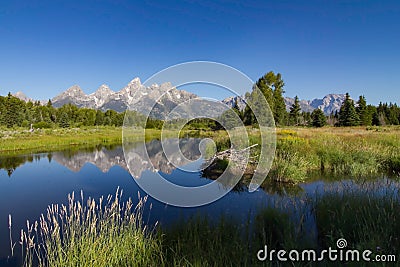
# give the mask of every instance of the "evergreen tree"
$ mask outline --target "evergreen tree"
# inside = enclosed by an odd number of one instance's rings
[[[359,117],[360,123],[361,125],[368,126],[372,124],[372,114],[368,111],[370,111],[367,107],[367,105],[366,100],[364,96],[360,96],[358,101],[357,104],[356,110]]]
[[[377,108],[378,123],[377,125],[385,126],[385,125],[389,124],[389,122],[386,115],[387,111],[387,106],[386,102],[384,105],[382,102],[380,102]]]
[[[104,121],[104,114],[101,110],[97,110],[96,113],[95,121],[95,125],[103,125]]]
[[[378,117],[377,108],[375,106],[371,105],[367,105],[367,107],[368,113],[371,119],[371,124],[369,125],[379,125],[379,121]]]
[[[322,127],[326,125],[326,119],[325,115],[321,109],[318,108],[314,110],[311,115],[312,121],[312,126],[317,127]]]
[[[286,107],[283,96],[284,92],[283,87],[284,87],[284,83],[280,73],[276,74],[272,71],[267,73],[257,81],[256,85],[266,99],[273,114],[276,125],[283,125],[287,123],[287,115]],[[247,125],[250,121],[252,125],[255,121],[254,115],[247,106],[244,111],[244,120]],[[250,99],[255,102],[257,101],[257,97],[252,96]],[[251,93],[254,94],[255,90]]]
[[[379,114],[376,112],[375,111],[372,115],[372,125],[378,126],[382,125],[381,124],[379,117]]]
[[[390,103],[388,107],[387,116],[388,120],[391,125],[399,125],[399,118],[398,120],[399,114],[399,110],[396,104],[394,104]]]
[[[232,129],[232,128],[240,126],[240,121],[236,120],[238,115],[240,119],[240,112],[239,115],[237,109],[233,108],[232,108],[223,112],[219,118],[218,121],[220,121],[223,126],[227,129]]]
[[[246,101],[246,105],[243,111],[243,123],[246,125],[252,125],[255,121],[255,117],[248,103],[252,101],[252,97],[253,93],[246,92],[245,97]]]
[[[283,95],[285,92],[283,89],[284,83],[281,77],[281,73],[278,73],[275,80],[274,85],[274,90],[273,94],[274,100],[274,110],[273,108],[275,123],[278,125],[286,125],[287,123],[287,115],[286,107]]]
[[[60,114],[59,126],[63,128],[67,128],[70,127],[69,118],[67,112],[66,113],[65,111]]]
[[[355,108],[354,103],[354,102],[350,97],[350,96],[347,92],[346,94],[346,98],[340,109],[339,116],[339,122],[340,126],[355,126],[359,125],[360,120]]]
[[[7,97],[5,98],[4,105],[4,115],[3,119],[5,124],[8,128],[10,128],[14,126],[21,126],[23,119],[23,111],[25,106],[23,101],[11,95],[11,93],[8,93]]]
[[[116,111],[112,110],[107,110],[105,113],[105,125],[114,126],[118,126],[120,123],[122,126],[122,122],[121,124],[120,119],[117,115],[118,113]],[[122,121],[123,123],[123,118]]]
[[[55,123],[57,121],[56,110],[53,106],[52,103],[53,102],[49,99],[46,106],[47,107],[47,111],[49,115],[50,121],[51,123]]]
[[[0,125],[5,125],[4,117],[5,115],[5,98],[2,96],[0,96]]]
[[[290,109],[289,118],[290,116],[290,121],[292,125],[299,125],[300,115],[301,110],[300,103],[298,97],[299,96],[295,96],[294,102]]]
[[[276,80],[276,78],[275,74],[271,71],[270,71],[262,77],[257,81],[256,85],[260,91],[261,91],[269,105],[271,110],[274,110],[274,99],[272,86]]]

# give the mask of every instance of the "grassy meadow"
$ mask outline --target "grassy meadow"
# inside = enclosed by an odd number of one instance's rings
[[[0,135],[1,139],[0,146],[0,155],[23,154],[27,152],[31,153],[40,152],[50,152],[54,150],[60,150],[72,148],[77,148],[94,147],[98,145],[122,145],[123,136],[121,127],[107,126],[93,126],[83,127],[76,128],[55,128],[41,129],[30,132],[24,128],[16,128],[12,129],[4,128],[0,128]],[[146,129],[145,141],[149,141],[155,138],[161,138],[161,131],[154,129]],[[141,132],[135,131],[130,131],[124,138],[132,142],[141,141],[140,136]],[[165,133],[168,137],[169,132]]]
[[[317,173],[332,176],[349,176],[356,179],[381,174],[400,176],[400,127],[393,126],[391,127],[330,127],[316,128],[294,127],[276,128],[276,146],[275,157],[268,176],[271,181],[297,183],[306,181]],[[216,143],[218,151],[229,149],[230,145],[228,134],[222,131],[209,135]],[[249,145],[260,143],[259,132],[255,129],[248,129]],[[251,156],[256,156],[260,154],[259,146],[251,150]],[[255,168],[248,167],[250,171]]]
[[[0,146],[0,154],[11,154],[28,152],[40,152],[56,150],[76,146],[94,146],[100,144],[104,144],[121,143],[122,138],[121,129],[120,127],[103,126],[97,127],[65,128],[38,129],[32,132],[22,128],[8,129],[6,128],[0,129],[0,135],[1,139]]]

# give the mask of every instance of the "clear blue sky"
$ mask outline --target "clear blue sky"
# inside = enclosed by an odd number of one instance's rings
[[[363,93],[369,102],[376,104],[380,101],[400,101],[400,4],[396,1],[200,1],[125,1],[121,0],[105,1],[20,1],[2,0],[0,4],[0,94],[22,91],[32,98],[45,99],[55,96],[74,84],[79,84],[87,94],[94,91],[104,82],[114,90],[119,90],[137,75],[143,81],[164,68],[179,63],[195,60],[207,60],[220,62],[237,68],[254,80],[270,70],[282,73],[287,96],[299,95],[302,100],[320,97],[332,92],[339,93],[349,92],[354,98]]]

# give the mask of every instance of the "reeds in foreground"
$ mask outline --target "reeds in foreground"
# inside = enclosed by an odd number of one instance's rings
[[[24,266],[36,265],[41,266],[157,266],[162,265],[162,257],[161,246],[153,234],[153,229],[148,229],[142,222],[142,214],[147,197],[139,198],[139,202],[134,208],[131,198],[126,202],[121,202],[122,191],[118,189],[114,197],[110,195],[104,200],[102,196],[99,201],[89,198],[84,206],[83,195],[81,191],[81,200],[75,200],[74,192],[68,196],[68,205],[52,205],[48,207],[46,215],[41,215],[40,220],[32,224],[27,221],[27,231],[21,231],[21,238],[20,242],[23,252]]]

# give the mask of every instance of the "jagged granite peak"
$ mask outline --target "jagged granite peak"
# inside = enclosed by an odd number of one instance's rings
[[[115,93],[113,90],[111,90],[109,86],[105,84],[102,84],[95,92],[91,94],[92,96],[92,94],[96,96],[107,96],[112,94]]]
[[[89,102],[89,96],[85,94],[79,85],[73,85],[65,91],[55,97],[51,100],[54,106],[59,107],[65,104],[71,103],[79,107],[87,107],[86,103]]]
[[[314,100],[311,104],[312,107],[318,108],[323,110],[325,114],[329,114],[334,113],[337,111],[339,111],[341,106],[345,100],[345,94],[329,94],[323,98],[321,102],[317,101]]]
[[[110,96],[111,96],[116,93],[115,92],[109,88],[109,86],[105,84],[102,84],[95,92],[89,95],[88,95],[90,103],[93,107],[97,109],[99,108],[105,103],[109,100]],[[94,100],[94,104],[93,102]]]
[[[24,92],[18,91],[17,93],[13,94],[12,95],[17,98],[23,101],[27,102],[32,101],[32,102],[34,101],[23,93]]]
[[[119,93],[123,93],[121,94],[127,93],[131,93],[137,90],[143,89],[144,86],[141,83],[140,79],[137,77],[136,77],[127,84],[127,86],[126,86],[119,91]]]
[[[141,86],[141,82],[139,77],[136,77],[128,83],[128,86],[134,87],[137,86]]]
[[[64,93],[71,95],[76,95],[81,96],[85,95],[85,94],[79,85],[74,85],[72,86],[65,91]]]

